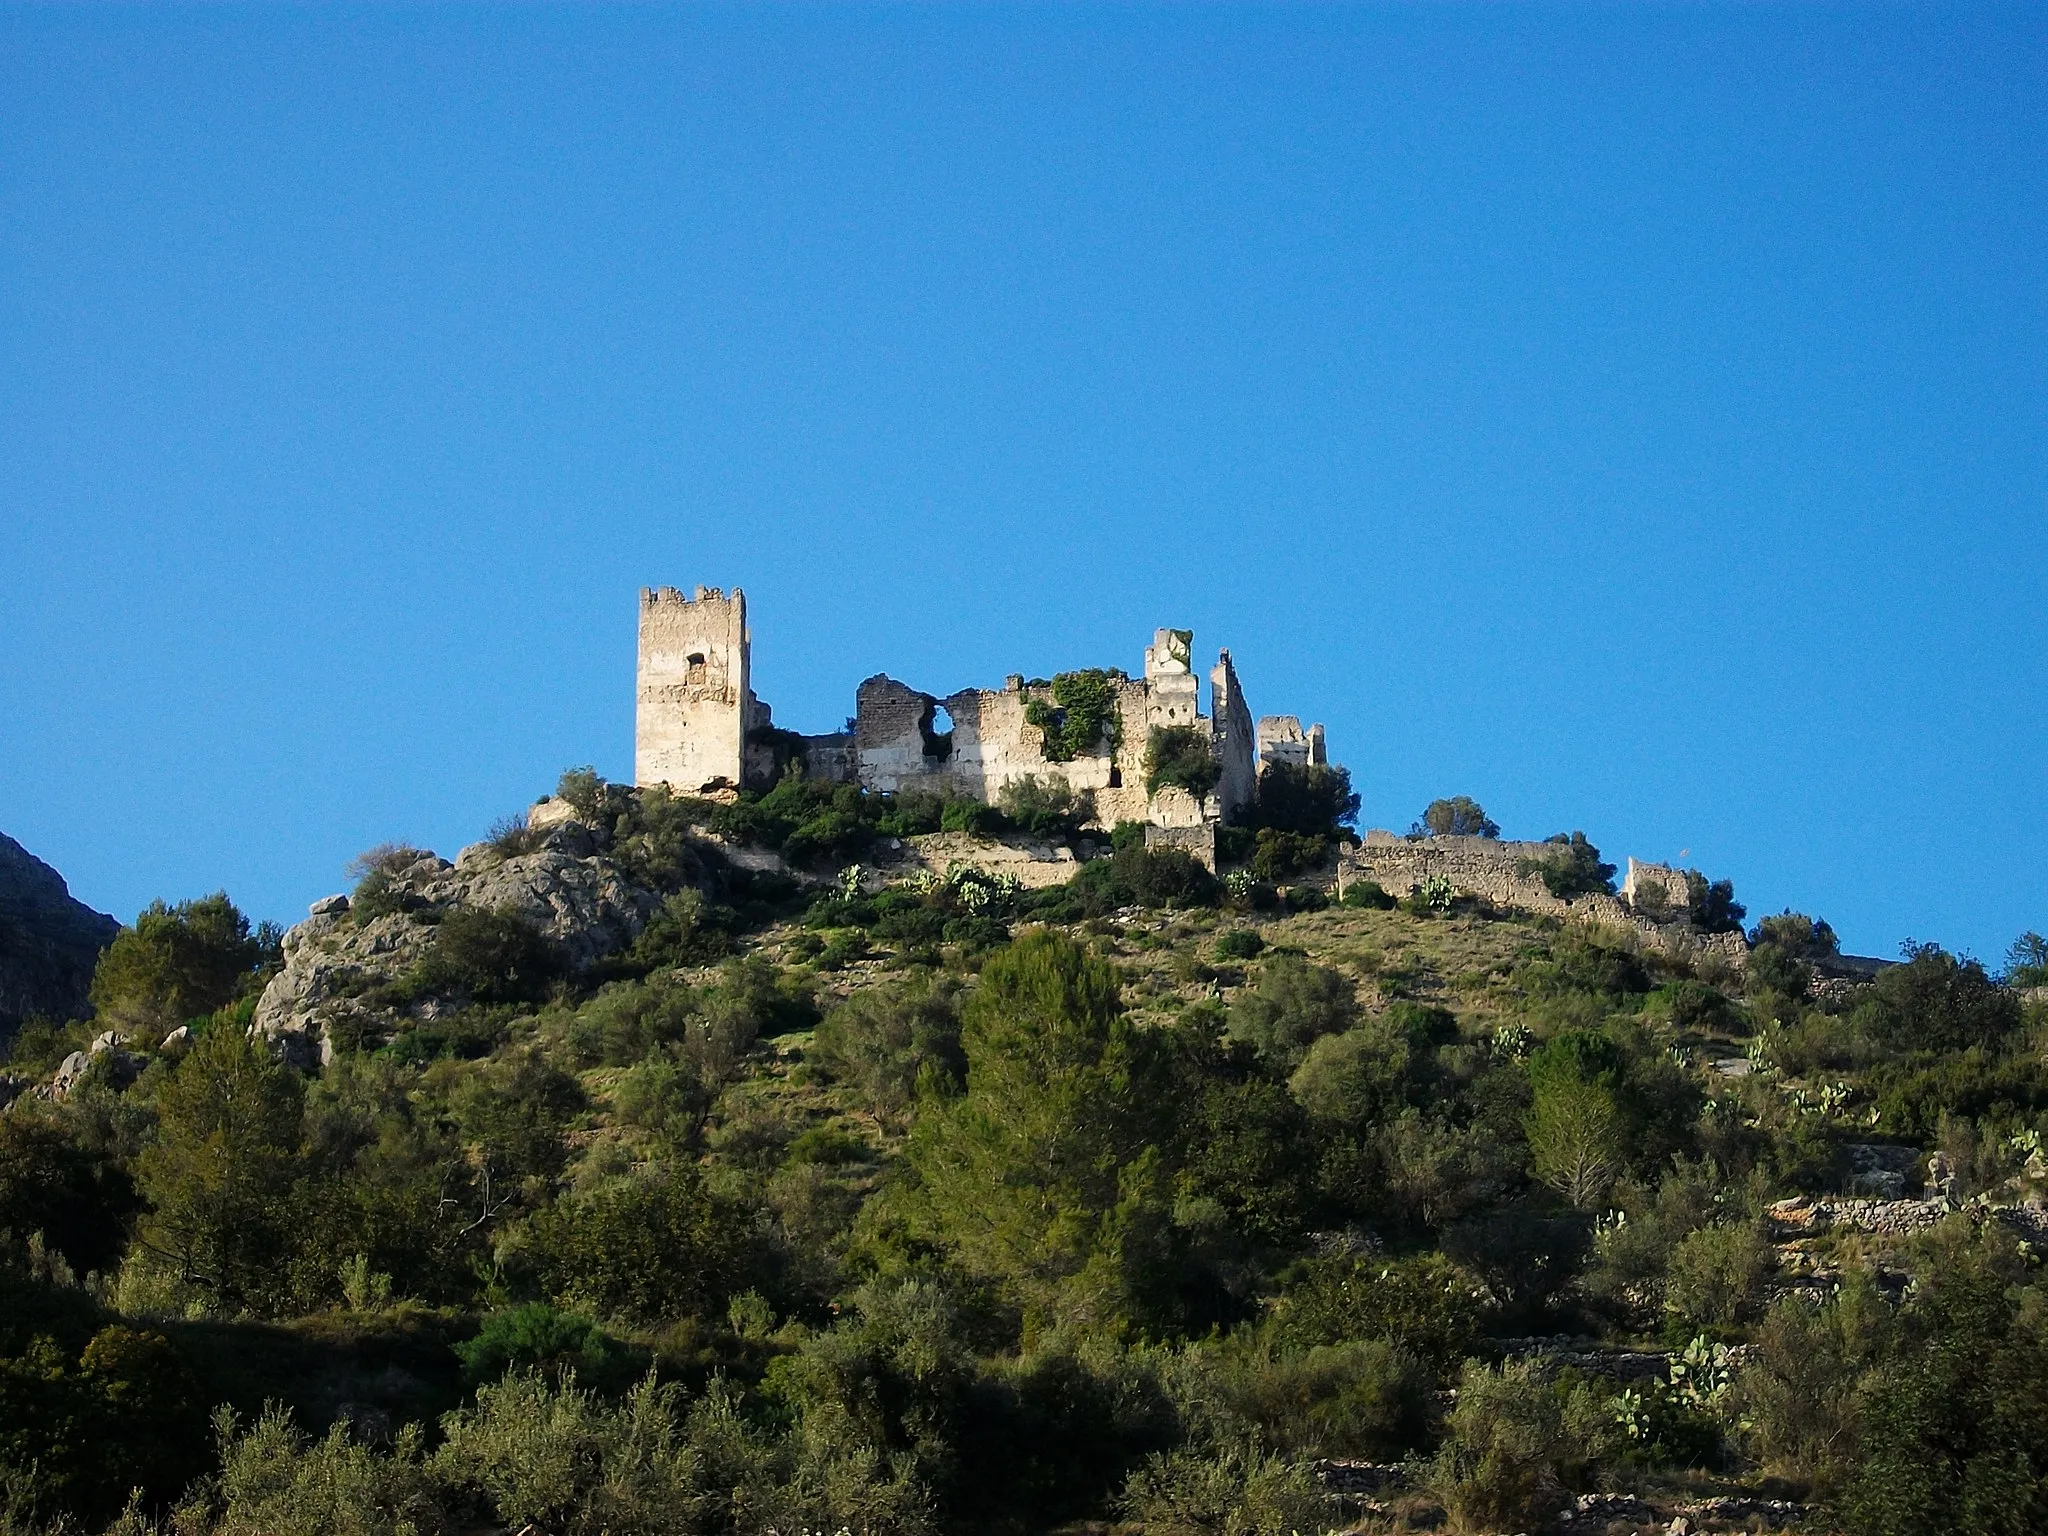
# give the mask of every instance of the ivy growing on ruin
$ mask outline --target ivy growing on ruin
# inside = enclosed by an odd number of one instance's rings
[[[1051,681],[1052,703],[1036,698],[1026,703],[1025,720],[1043,733],[1043,752],[1048,761],[1065,762],[1082,755],[1093,755],[1103,741],[1111,755],[1122,745],[1122,723],[1115,685],[1127,679],[1119,669],[1087,669],[1057,674]]]

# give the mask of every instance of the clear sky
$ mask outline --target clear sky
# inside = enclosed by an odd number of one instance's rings
[[[1917,937],[1999,959],[2015,933],[2048,921],[2048,8],[1939,6],[1063,6],[0,9],[0,825],[113,913],[224,887],[255,915],[295,921],[364,846],[404,838],[451,853],[579,763],[630,778],[636,589],[738,583],[750,596],[757,689],[795,729],[834,729],[874,671],[938,692],[1079,665],[1137,666],[1156,625],[1193,626],[1200,662],[1229,645],[1255,710],[1324,721],[1375,825],[1405,828],[1436,794],[1472,793],[1516,836],[1584,828],[1609,857],[1681,858],[1734,883],[1753,911],[1817,911],[1868,954]]]

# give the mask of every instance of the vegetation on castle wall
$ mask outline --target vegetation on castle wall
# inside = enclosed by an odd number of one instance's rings
[[[1520,876],[1539,878],[1552,896],[1565,900],[1596,892],[1613,894],[1615,866],[1602,860],[1599,851],[1581,830],[1553,835],[1545,841],[1556,851],[1517,860],[1516,871]]]
[[[1061,763],[1078,757],[1104,753],[1113,756],[1121,746],[1123,724],[1116,685],[1126,680],[1122,672],[1115,669],[1086,669],[1057,674],[1050,682],[1051,702],[1033,697],[1026,705],[1025,721],[1041,731],[1046,760]]]
[[[1147,795],[1156,795],[1161,788],[1170,785],[1182,788],[1200,802],[1213,790],[1221,775],[1221,768],[1207,733],[1191,726],[1153,727],[1148,738],[1145,763]]]

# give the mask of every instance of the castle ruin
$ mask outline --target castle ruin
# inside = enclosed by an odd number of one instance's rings
[[[1148,842],[1183,847],[1213,866],[1216,827],[1237,820],[1254,796],[1259,775],[1274,764],[1326,764],[1324,729],[1285,715],[1252,718],[1227,649],[1210,672],[1211,710],[1204,715],[1189,630],[1159,629],[1145,652],[1140,678],[1111,669],[1098,675],[1112,696],[1094,741],[1051,744],[1065,713],[1055,683],[1012,674],[1000,690],[970,688],[938,697],[879,674],[859,684],[850,730],[812,736],[779,729],[749,684],[750,637],[743,592],[698,587],[692,596],[668,586],[640,593],[635,780],[689,794],[770,787],[794,762],[807,776],[883,792],[921,791],[993,804],[1007,786],[1027,778],[1061,783],[1092,801],[1094,823],[1106,828],[1125,821],[1145,825]],[[1199,798],[1175,784],[1147,792],[1147,751],[1155,728],[1189,729],[1208,744],[1219,771],[1214,789]]]

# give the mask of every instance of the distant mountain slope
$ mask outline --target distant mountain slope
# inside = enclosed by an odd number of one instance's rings
[[[97,955],[120,929],[117,920],[72,899],[62,875],[4,835],[0,835],[0,1034],[11,1034],[25,1018],[38,1014],[62,1019],[83,1016],[89,1009],[87,993]]]

